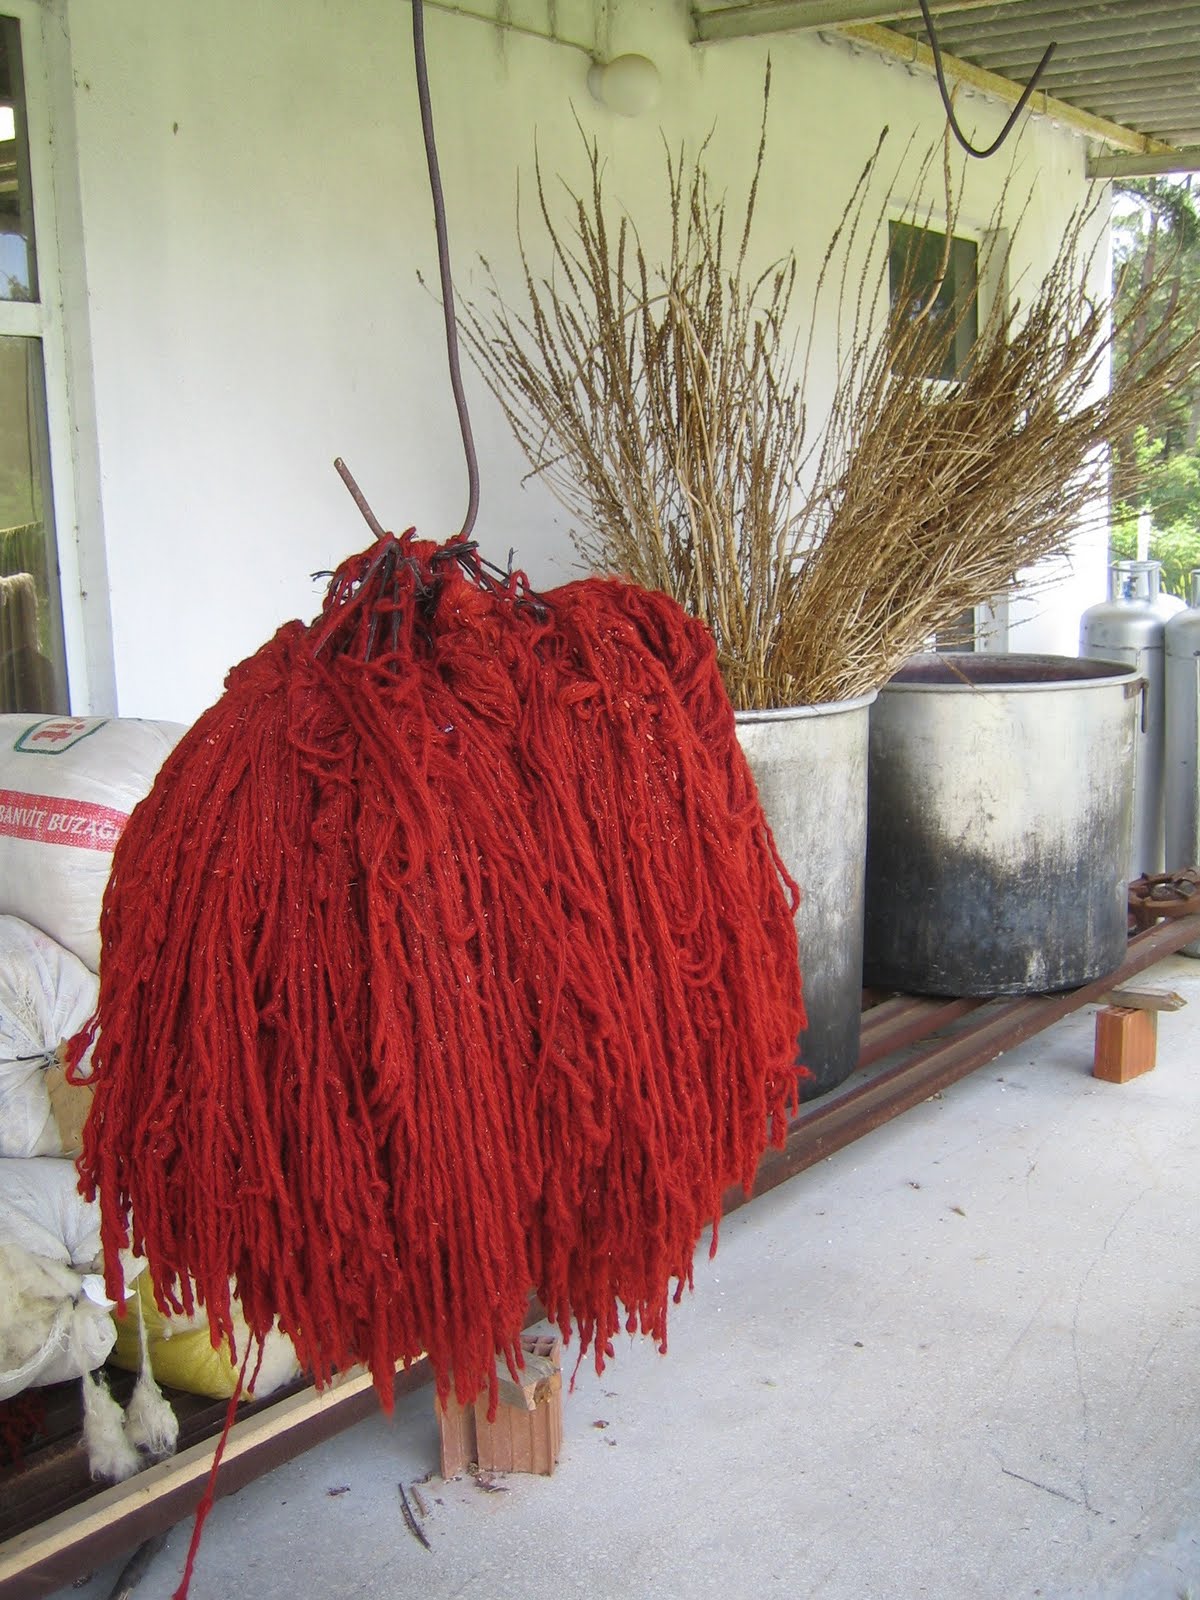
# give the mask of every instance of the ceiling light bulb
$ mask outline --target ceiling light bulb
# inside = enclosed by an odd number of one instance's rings
[[[595,99],[617,114],[629,117],[637,116],[652,108],[658,101],[661,85],[658,69],[652,61],[640,54],[623,54],[606,63],[596,62],[590,67],[587,80],[589,89]]]

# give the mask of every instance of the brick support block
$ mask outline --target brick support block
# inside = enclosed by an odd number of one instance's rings
[[[442,1477],[451,1478],[476,1465],[481,1471],[520,1472],[549,1475],[553,1472],[562,1444],[561,1340],[555,1335],[525,1334],[520,1341],[526,1364],[514,1382],[504,1365],[499,1367],[500,1395],[495,1419],[488,1421],[488,1396],[486,1390],[471,1404],[463,1406],[451,1395],[446,1407],[435,1401],[440,1433]]]
[[[445,1406],[435,1397],[435,1407],[440,1437],[440,1470],[444,1480],[457,1477],[477,1461],[477,1451],[474,1403],[463,1405],[455,1397],[452,1390]]]
[[[1106,1082],[1121,1084],[1154,1069],[1156,1062],[1157,1012],[1112,1005],[1097,1010],[1096,1021],[1093,1075]]]

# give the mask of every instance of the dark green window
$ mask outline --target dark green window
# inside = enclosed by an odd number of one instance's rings
[[[963,373],[978,335],[978,247],[974,241],[955,235],[948,240],[945,233],[893,221],[889,226],[889,290],[892,315],[925,318],[928,336],[909,348],[920,361],[927,379],[951,383]],[[972,607],[935,635],[934,648],[945,651],[974,650],[979,646],[980,619]]]
[[[945,233],[893,221],[889,226],[889,287],[892,312],[910,316],[925,315],[930,332],[929,343],[922,342],[922,353],[928,352],[926,376],[933,380],[952,381],[962,372],[978,334],[977,284],[978,246],[973,240],[952,235],[947,253]]]

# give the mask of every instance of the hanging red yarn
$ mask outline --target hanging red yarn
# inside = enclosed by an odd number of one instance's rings
[[[668,1294],[690,1280],[694,1246],[731,1183],[749,1184],[769,1134],[781,1141],[797,1083],[796,1042],[804,1021],[789,890],[740,750],[709,635],[665,596],[594,579],[531,600],[519,575],[497,583],[462,542],[440,548],[409,535],[384,538],[335,573],[322,614],[309,628],[293,622],[228,675],[225,693],[176,747],[118,842],[103,910],[95,1097],[80,1165],[86,1189],[100,1197],[109,1294],[120,1293],[120,1247],[144,1253],[162,1307],[206,1306],[215,1340],[231,1336],[230,1280],[254,1336],[278,1321],[317,1383],[362,1360],[389,1406],[395,1365],[428,1353],[439,1391],[468,1400],[493,1380],[497,1352],[514,1364],[531,1289],[566,1335],[572,1321],[601,1364],[623,1319],[665,1347]]]

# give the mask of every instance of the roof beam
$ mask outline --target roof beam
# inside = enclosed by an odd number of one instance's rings
[[[1045,79],[1071,75],[1076,82],[1086,78],[1087,83],[1102,75],[1118,75],[1124,80],[1154,76],[1164,71],[1178,71],[1182,76],[1190,72],[1193,83],[1196,78],[1195,68],[1189,59],[1188,46],[1195,43],[1195,32],[1189,38],[1162,46],[1138,48],[1135,71],[1131,63],[1129,43],[1089,46],[1085,54],[1077,50],[1060,48],[1046,70]],[[1041,51],[1031,50],[1007,52],[1004,59],[1005,75],[1017,80],[1033,72],[1041,56]]]
[[[1133,42],[1139,59],[1142,48],[1195,44],[1196,21],[1194,12],[1179,12],[1168,21],[1162,20],[1134,29],[1132,16],[1096,16],[1080,7],[1076,14],[1052,18],[1045,14],[1003,13],[997,21],[978,14],[963,17],[955,13],[934,15],[939,39],[946,48],[981,60],[1001,58],[1009,65],[1022,55],[1038,60],[1047,43],[1054,42],[1060,54],[1087,55],[1095,48],[1124,47],[1128,53]],[[927,35],[922,19],[896,19],[896,30],[922,39]]]
[[[1169,113],[1177,108],[1190,113],[1197,104],[1195,76],[1182,84],[1171,85],[1160,80],[1150,84],[1128,88],[1105,84],[1087,85],[1087,97],[1093,106],[1102,107],[1104,114],[1120,118],[1139,108],[1145,113],[1152,104],[1155,124],[1160,126],[1168,120]]]
[[[694,43],[706,43],[786,31],[797,31],[920,17],[920,6],[900,0],[750,0],[746,3],[709,8],[701,4],[693,4]],[[987,8],[994,10],[997,4],[1013,4],[1017,0],[938,0],[938,16]]]
[[[1049,117],[1109,146],[1141,155],[1173,154],[1172,146],[1117,123],[1091,114],[1036,90],[1028,103],[1031,112]],[[931,73],[935,70],[932,52],[927,45],[894,30],[875,25],[841,27],[840,35],[907,64]],[[1016,104],[1023,92],[1023,86],[1007,78],[985,70],[942,51],[942,63],[948,79],[979,90],[1009,104]]]
[[[1087,177],[1098,179],[1115,179],[1200,171],[1200,146],[1168,154],[1152,155],[1127,154],[1098,156],[1090,158],[1087,164]]]

